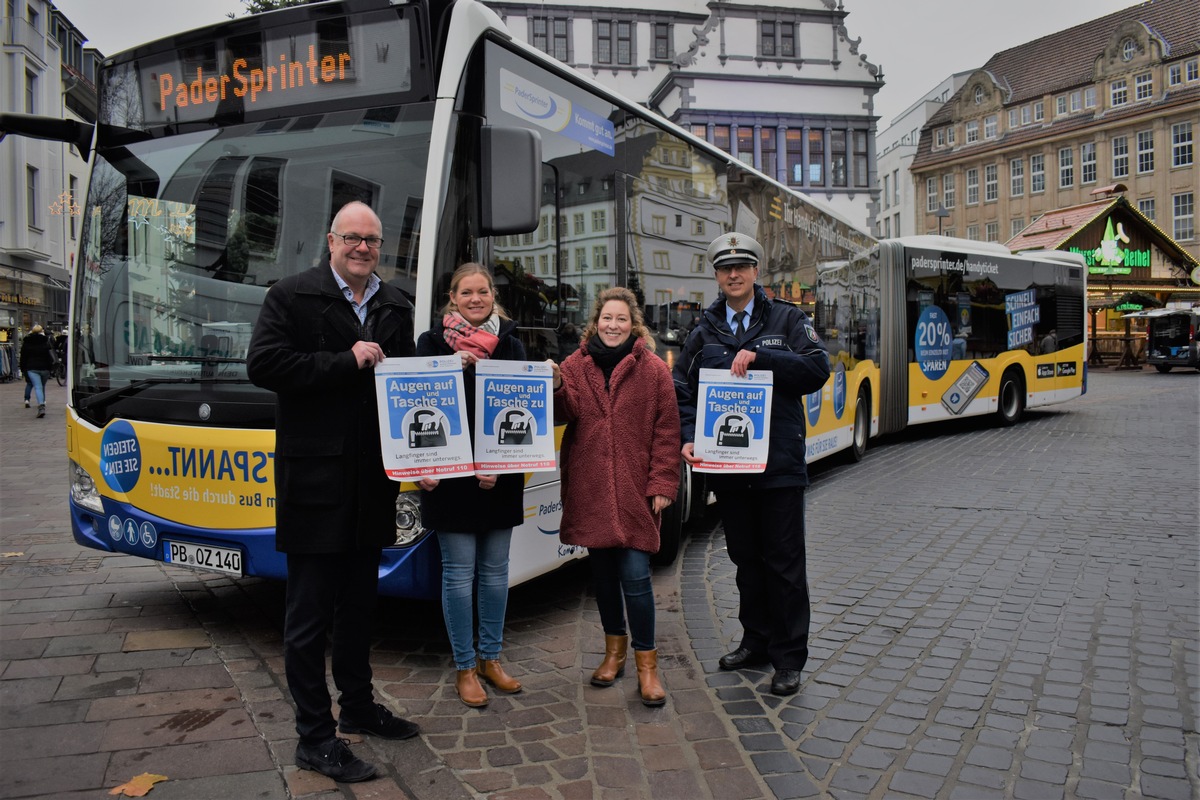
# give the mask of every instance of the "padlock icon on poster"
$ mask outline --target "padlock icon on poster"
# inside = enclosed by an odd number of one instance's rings
[[[750,440],[749,422],[745,417],[735,414],[729,414],[717,432],[717,446],[722,447],[750,447]]]
[[[435,411],[428,409],[418,409],[414,414],[408,429],[408,445],[410,449],[444,447],[447,443],[447,438],[444,426]]]
[[[530,443],[532,434],[532,422],[527,413],[520,409],[509,409],[504,415],[498,426],[498,444],[503,445],[525,445]]]

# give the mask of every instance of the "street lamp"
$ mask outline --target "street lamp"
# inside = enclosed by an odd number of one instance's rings
[[[945,208],[944,204],[939,203],[939,205],[935,215],[938,219],[939,230],[938,231],[938,236],[942,235],[943,222],[947,218],[951,216],[950,212]]]

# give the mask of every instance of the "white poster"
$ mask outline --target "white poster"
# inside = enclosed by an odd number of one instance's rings
[[[704,461],[693,466],[694,470],[704,472],[725,472],[760,473],[766,469],[770,430],[770,414],[774,375],[769,371],[748,371],[746,377],[735,377],[728,370],[700,369],[694,453]]]
[[[376,389],[384,467],[389,477],[396,481],[415,480],[425,477],[444,478],[475,475],[475,468],[466,413],[461,357],[455,354],[447,356],[431,356],[404,358],[388,358],[375,367]]]
[[[476,363],[475,464],[477,471],[485,473],[503,473],[553,471],[556,467],[554,437],[552,390],[553,371],[545,362],[530,362],[482,360]]]

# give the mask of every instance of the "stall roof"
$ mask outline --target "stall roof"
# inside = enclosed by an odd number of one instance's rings
[[[1050,211],[1034,220],[1005,244],[1013,252],[1040,249],[1063,249],[1069,241],[1094,221],[1117,208],[1125,209],[1144,224],[1155,244],[1181,267],[1192,268],[1200,264],[1196,259],[1156,225],[1122,195]]]

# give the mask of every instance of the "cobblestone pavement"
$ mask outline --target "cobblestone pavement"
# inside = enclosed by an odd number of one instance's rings
[[[0,797],[96,797],[143,771],[167,775],[151,798],[578,798],[679,800],[755,798],[1190,798],[1199,796],[1200,607],[1200,384],[1195,374],[1092,371],[1089,394],[1004,430],[971,419],[892,438],[855,466],[822,466],[808,497],[808,540],[813,609],[812,655],[799,695],[772,697],[765,671],[719,672],[714,661],[738,639],[736,592],[720,529],[695,533],[677,565],[656,574],[660,656],[669,702],[660,710],[639,703],[633,667],[609,690],[586,684],[604,642],[582,564],[512,591],[503,659],[526,690],[474,711],[458,703],[438,604],[383,601],[373,662],[381,701],[422,723],[423,736],[398,744],[354,737],[356,750],[385,768],[382,780],[341,786],[291,765],[295,738],[283,674],[279,633],[283,596],[279,584],[206,575],[78,548],[67,530],[61,416],[35,421],[19,408],[20,386],[0,387],[0,707]]]

